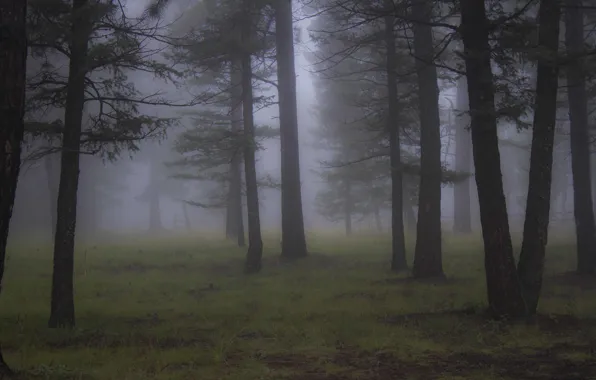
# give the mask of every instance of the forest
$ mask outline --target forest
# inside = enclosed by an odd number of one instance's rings
[[[0,379],[78,379],[407,380],[577,380],[596,379],[596,49],[596,6],[581,0],[0,0]]]

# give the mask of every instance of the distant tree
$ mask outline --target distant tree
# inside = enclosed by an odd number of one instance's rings
[[[0,91],[0,118],[3,124],[0,130],[0,165],[2,169],[0,173],[0,292],[1,292],[6,259],[6,250],[10,224],[19,175],[21,159],[21,144],[23,140],[24,130],[25,96],[25,82],[27,51],[26,22],[27,2],[18,0],[1,0],[0,5],[0,27],[3,35],[0,39]],[[13,374],[0,352],[0,377],[7,377]]]
[[[209,10],[209,16],[201,16],[198,21],[193,19],[192,32],[185,43],[174,51],[175,60],[183,62],[188,66],[189,83],[192,87],[204,89],[203,97],[205,105],[203,109],[193,112],[193,123],[198,124],[197,129],[182,135],[178,151],[187,155],[192,152],[209,151],[200,162],[180,159],[179,166],[196,165],[195,173],[188,175],[180,175],[179,178],[201,176],[203,180],[210,179],[227,189],[227,197],[222,199],[221,188],[215,200],[202,206],[226,206],[226,237],[236,239],[240,246],[244,246],[244,227],[242,207],[242,180],[241,167],[243,155],[242,132],[243,117],[242,113],[243,93],[242,82],[241,53],[245,47],[240,40],[243,35],[240,29],[246,15],[239,17],[238,10],[244,7],[240,0],[217,1],[216,0],[198,2],[191,10],[192,15],[201,10]],[[261,2],[256,1],[251,4],[255,9],[249,21],[255,25],[250,56],[259,58],[273,48],[268,20],[273,18],[265,11]],[[254,77],[264,83],[275,84],[268,79],[273,73],[264,58],[254,65]],[[268,97],[258,95],[259,87],[254,85],[257,95],[253,97],[253,103],[260,108],[267,106],[272,103]],[[190,21],[183,19],[178,29],[182,29]],[[263,127],[256,132],[262,136]]]
[[[187,195],[188,191],[186,183],[177,180],[171,176],[171,172],[167,166],[167,162],[172,159],[172,144],[168,142],[154,142],[150,141],[145,144],[145,148],[143,153],[135,157],[136,160],[141,162],[146,163],[148,171],[148,180],[146,185],[141,193],[137,195],[136,199],[147,204],[149,220],[148,232],[152,234],[164,232],[164,228],[161,213],[160,201],[162,197],[168,197],[174,200],[184,200]]]

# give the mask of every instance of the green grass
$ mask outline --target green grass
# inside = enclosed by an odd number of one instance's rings
[[[112,245],[90,246],[78,250],[75,270],[77,327],[74,331],[47,330],[51,276],[51,250],[21,245],[10,252],[0,305],[0,336],[7,361],[25,378],[48,379],[229,379],[240,380],[263,379],[438,379],[443,380],[480,379],[596,379],[596,321],[596,279],[559,275],[574,268],[574,247],[554,240],[548,252],[547,275],[540,307],[543,316],[534,324],[506,325],[484,319],[485,293],[481,248],[476,240],[463,241],[445,237],[444,267],[449,280],[442,282],[416,282],[388,271],[389,240],[378,236],[335,237],[322,235],[309,237],[311,257],[291,264],[280,263],[277,257],[278,240],[268,240],[263,273],[251,276],[242,275],[243,250],[226,243],[202,237],[186,237],[147,241],[138,238]]]

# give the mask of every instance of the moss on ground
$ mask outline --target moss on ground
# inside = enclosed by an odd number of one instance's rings
[[[567,274],[574,266],[573,246],[551,239],[540,316],[534,323],[511,325],[489,321],[482,317],[485,295],[482,253],[478,242],[446,238],[444,260],[447,280],[418,282],[389,272],[389,240],[379,236],[342,237],[310,236],[311,257],[289,264],[280,262],[276,251],[266,251],[263,273],[250,276],[242,275],[243,249],[198,236],[148,242],[139,240],[109,245],[81,247],[76,254],[76,289],[77,329],[69,331],[47,329],[51,275],[51,251],[25,246],[11,249],[0,307],[0,336],[7,360],[26,379],[202,379],[276,379],[307,380],[390,379],[491,380],[495,379],[574,380],[596,378],[596,278]],[[266,245],[277,248],[279,244],[272,239]]]

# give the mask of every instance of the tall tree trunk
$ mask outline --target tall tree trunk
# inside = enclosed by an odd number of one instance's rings
[[[6,251],[10,225],[21,163],[21,144],[23,139],[24,129],[25,94],[25,80],[27,51],[26,28],[26,2],[21,0],[0,0],[0,27],[6,35],[0,39],[0,99],[0,118],[3,124],[0,130],[0,270],[0,293],[2,289],[2,283],[5,266]],[[0,349],[0,378],[11,376],[12,372],[6,363]]]
[[[391,196],[392,204],[391,233],[392,231],[392,256],[391,269],[394,271],[403,271],[407,269],[403,215],[403,182],[401,162],[400,132],[399,125],[398,105],[399,101],[398,96],[396,67],[397,69],[397,57],[395,45],[395,36],[394,32],[395,16],[393,15],[394,7],[393,0],[385,0],[384,5],[388,12],[385,18],[385,43],[387,51],[386,65],[388,94],[388,104],[387,131],[389,134],[389,142],[392,192]]]
[[[432,8],[428,2],[414,0],[412,7],[412,17],[421,22],[414,22],[413,30],[414,34],[414,53],[416,57],[416,65],[418,88],[421,134],[421,161],[417,234],[413,272],[414,277],[423,278],[443,276],[442,261],[441,218],[441,178],[442,174],[441,159],[441,137],[438,99],[439,94],[436,68],[433,63],[434,49],[431,22]]]
[[[242,59],[242,80],[244,135],[244,157],[247,207],[248,237],[249,243],[246,257],[245,270],[246,273],[255,273],[261,270],[261,262],[263,249],[263,245],[261,233],[257,178],[255,153],[256,147],[254,139],[255,135],[253,107],[252,73],[251,58],[250,53],[244,53]],[[251,21],[251,17],[246,17],[243,36],[248,37],[252,34],[250,26]]]
[[[590,146],[591,149],[590,172],[591,178],[591,187],[593,207],[596,207],[596,155],[592,152],[593,148],[591,147]],[[592,130],[591,135],[590,141],[595,141],[596,139],[596,131]],[[596,209],[593,211],[596,212]]]
[[[590,166],[586,80],[583,58],[580,56],[585,53],[584,44],[584,17],[581,0],[566,0],[565,23],[566,31],[565,35],[566,49],[569,55],[577,56],[566,67],[570,123],[570,137],[573,183],[574,201],[574,212],[576,228],[577,250],[577,272],[591,274],[595,272],[596,266],[596,231],[591,193]]]
[[[489,309],[494,317],[518,317],[525,314],[525,307],[515,266],[506,205],[504,194],[498,142],[496,112],[494,102],[494,86],[491,65],[491,53],[489,45],[489,26],[483,1],[471,0],[461,0],[461,28],[467,77],[469,105],[471,116],[471,128],[476,185],[477,185],[485,258],[485,264]]]
[[[533,131],[530,161],[529,181],[522,246],[518,267],[518,272],[526,305],[530,314],[536,314],[542,283],[545,254],[550,216],[550,208],[553,154],[556,120],[559,67],[557,63],[558,57],[559,31],[561,8],[560,0],[542,0],[540,7],[538,18],[540,24],[538,46],[543,53],[538,58],[535,108],[533,123]]]
[[[49,210],[51,226],[52,237],[54,237],[56,232],[57,214],[57,202],[58,192],[57,173],[54,167],[54,155],[47,155],[44,159],[44,165],[46,173],[48,185],[48,190],[49,204],[50,210]]]
[[[470,133],[467,129],[469,124],[467,86],[466,76],[461,76],[457,83],[457,92],[456,105],[458,113],[455,120],[456,128],[456,141],[455,164],[455,169],[458,174],[471,173],[471,148]],[[469,178],[456,182],[454,186],[454,233],[459,234],[469,234],[472,232],[471,223],[471,182]]]
[[[276,42],[278,87],[281,155],[281,185],[282,241],[282,256],[289,259],[293,259],[307,256],[307,249],[304,226],[302,203],[300,172],[296,87],[292,9],[292,0],[277,0],[275,4]]]
[[[232,229],[232,238],[236,240],[239,247],[245,247],[244,223],[242,195],[242,147],[239,145],[231,160],[230,197],[230,216],[232,219],[230,225]],[[242,64],[241,60],[235,59],[231,63],[231,114],[232,118],[231,125],[232,131],[235,135],[240,136],[243,128],[243,113]]]
[[[344,212],[344,216],[345,230],[346,236],[352,236],[352,205],[353,201],[351,195],[351,183],[350,179],[346,179],[345,185],[345,189]]]
[[[51,302],[51,312],[48,324],[50,328],[65,327],[75,327],[74,291],[73,277],[74,273],[74,255],[77,209],[77,195],[79,176],[79,153],[84,100],[85,82],[85,68],[90,30],[88,11],[88,0],[73,0],[70,51],[69,75],[66,99],[65,116],[61,162],[61,168],[58,201],[56,232],[54,246],[54,255]]]

